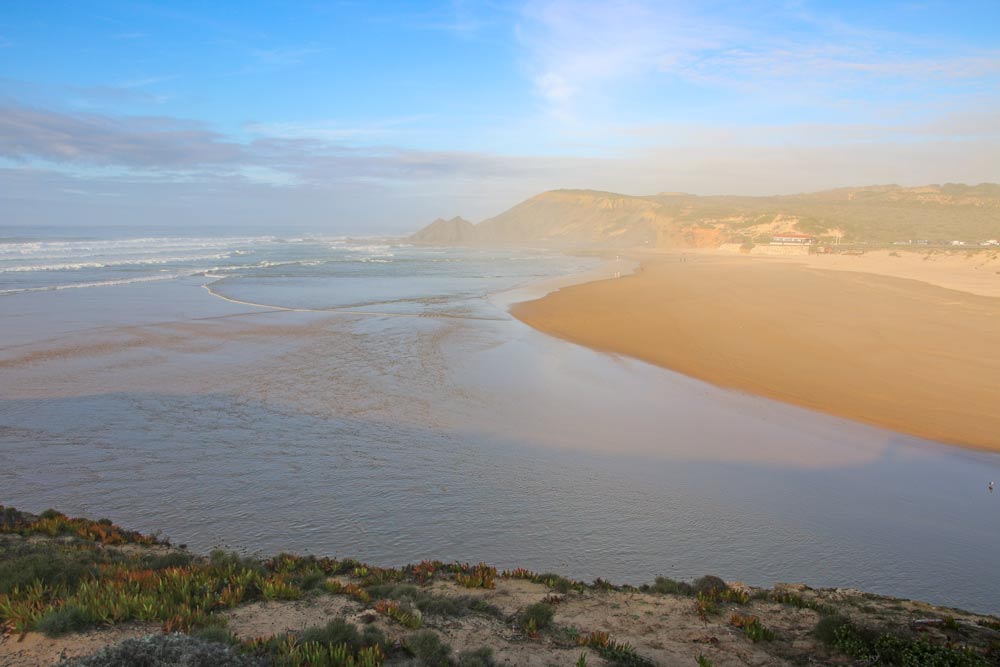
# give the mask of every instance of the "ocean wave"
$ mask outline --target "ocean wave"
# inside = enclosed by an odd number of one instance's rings
[[[125,285],[129,284],[169,280],[192,276],[195,272],[186,272],[167,275],[149,276],[138,277],[126,279],[101,281],[32,287],[0,290],[0,296],[4,296],[23,293],[52,291]]]
[[[194,255],[160,258],[139,258],[110,260],[99,262],[76,262],[53,264],[36,264],[32,265],[0,267],[0,273],[13,273],[47,271],[70,271],[88,269],[96,269],[126,266],[159,265],[194,261],[226,259],[230,257],[231,253],[216,253],[209,255]]]
[[[100,253],[111,254],[121,251],[132,253],[148,253],[174,251],[236,248],[271,243],[275,241],[275,237],[269,236],[255,237],[147,237],[129,239],[101,240],[48,241],[5,242],[0,244],[0,256],[37,256],[41,253],[57,254],[57,256]]]

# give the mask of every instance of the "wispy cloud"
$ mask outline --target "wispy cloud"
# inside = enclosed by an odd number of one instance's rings
[[[823,94],[816,104],[832,101],[845,94],[879,97],[883,86],[906,86],[931,92],[931,87],[973,81],[996,83],[1000,72],[1000,50],[913,39],[909,36],[857,25],[833,16],[806,12],[798,2],[787,5],[750,3],[745,11],[699,13],[697,4],[669,2],[578,2],[570,0],[549,0],[525,6],[517,32],[536,91],[551,112],[566,119],[585,112],[597,100],[607,99],[613,91],[650,89],[669,91],[675,81],[691,83],[721,92],[754,92],[801,98]]]
[[[427,115],[409,116],[374,120],[363,123],[346,123],[333,121],[246,123],[243,128],[251,136],[288,139],[313,139],[334,142],[376,141],[383,142],[391,137],[397,137],[405,132],[405,128],[431,117]]]
[[[58,161],[106,165],[111,164],[150,168],[206,165],[238,161],[244,154],[246,149],[197,123],[162,117],[114,117],[97,114],[71,114],[15,105],[8,105],[0,109],[0,156],[16,159],[35,157]]]

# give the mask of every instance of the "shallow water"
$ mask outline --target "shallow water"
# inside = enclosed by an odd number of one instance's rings
[[[1000,550],[1000,494],[987,494],[986,482],[1000,477],[1000,456],[951,448],[717,388],[643,363],[596,353],[537,333],[506,315],[505,304],[527,293],[501,291],[552,275],[595,268],[596,260],[531,252],[477,253],[396,247],[388,242],[306,239],[289,242],[265,239],[190,241],[190,253],[233,255],[171,263],[123,264],[124,259],[180,257],[162,240],[99,246],[101,266],[0,272],[0,290],[108,282],[172,272],[176,277],[103,286],[10,293],[0,299],[0,503],[106,516],[133,528],[157,530],[200,551],[219,545],[266,553],[287,549],[397,564],[428,558],[473,560],[638,584],[660,574],[687,579],[709,572],[759,585],[801,580],[817,586],[847,586],[985,611],[1000,611],[994,565]],[[7,267],[86,263],[87,258],[40,245]]]

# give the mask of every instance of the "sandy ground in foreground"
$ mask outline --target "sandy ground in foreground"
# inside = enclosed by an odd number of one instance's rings
[[[658,665],[696,665],[698,656],[704,656],[718,667],[847,664],[848,659],[825,648],[812,633],[821,615],[812,609],[781,603],[768,596],[745,603],[719,602],[715,612],[700,618],[694,598],[676,595],[620,591],[587,590],[558,594],[543,585],[525,581],[500,579],[493,590],[463,588],[451,581],[438,581],[421,589],[443,598],[464,599],[470,597],[481,599],[497,609],[494,614],[474,613],[448,617],[425,614],[423,627],[434,631],[457,652],[490,646],[497,666],[541,667],[575,664],[582,653],[588,665],[611,665],[590,648],[577,646],[570,629],[583,636],[592,631],[606,631],[614,641],[628,643],[640,655]],[[863,593],[853,589],[815,590],[800,584],[777,584],[773,593],[827,606],[861,625],[905,628],[918,619],[952,618],[962,630],[952,632],[939,625],[923,627],[922,633],[940,643],[961,637],[964,643],[972,631],[987,641],[1000,633],[983,627],[980,622],[995,622],[995,618]],[[322,625],[340,617],[360,627],[373,623],[393,641],[404,641],[413,633],[350,598],[316,592],[294,602],[254,602],[223,613],[227,628],[240,639],[271,636]],[[157,625],[129,624],[50,638],[34,631],[22,636],[0,634],[0,667],[50,667],[60,659],[83,656],[126,639],[159,632]],[[529,605],[542,601],[555,604],[553,626],[532,639],[518,627],[517,614]],[[733,614],[755,617],[776,635],[773,641],[753,643],[733,623]],[[413,665],[416,661],[396,661],[390,664]]]
[[[737,389],[937,441],[1000,451],[1000,299],[896,277],[860,272],[866,269],[824,270],[802,260],[728,257],[689,253],[683,256],[645,256],[643,267],[636,275],[564,288],[541,299],[516,305],[510,311],[529,325],[560,338],[605,351],[628,355],[725,387]],[[946,271],[931,274],[940,284]],[[950,281],[957,285],[962,275],[953,275]]]

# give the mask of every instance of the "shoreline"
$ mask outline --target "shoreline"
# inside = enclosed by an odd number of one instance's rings
[[[993,452],[1000,451],[1000,415],[994,410],[993,380],[1000,375],[1000,326],[1000,299],[957,291],[912,279],[854,270],[826,270],[789,259],[762,261],[707,252],[661,253],[640,253],[641,269],[619,280],[593,281],[559,288],[542,297],[511,305],[510,314],[543,333],[603,352],[628,356],[728,389],[737,390],[937,442]]]

